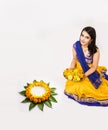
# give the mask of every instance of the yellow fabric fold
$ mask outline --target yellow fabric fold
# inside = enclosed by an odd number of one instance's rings
[[[83,79],[80,81],[76,82],[69,80],[66,81],[65,88],[65,92],[69,94],[74,94],[78,96],[79,98],[84,97],[86,98],[91,97],[97,100],[104,100],[108,99],[108,80],[107,80],[103,77],[102,77],[103,75],[102,74],[103,70],[104,72],[107,71],[106,67],[104,66],[99,66],[97,69],[97,70],[100,74],[102,79],[102,83],[97,90],[91,83],[87,77]],[[81,70],[82,69],[79,62],[77,62],[76,67],[76,68]],[[92,66],[92,64],[89,64],[89,66]]]

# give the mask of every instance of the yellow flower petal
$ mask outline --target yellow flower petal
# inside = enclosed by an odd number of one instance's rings
[[[49,86],[45,83],[41,81],[39,82],[35,81],[31,84],[29,84],[26,90],[26,97],[28,98],[32,101],[36,103],[39,103],[46,100],[50,97],[50,90]],[[45,92],[41,95],[39,96],[38,94],[37,96],[35,95],[31,92],[32,88],[37,87],[35,86],[39,87],[39,86],[44,88],[45,90]]]

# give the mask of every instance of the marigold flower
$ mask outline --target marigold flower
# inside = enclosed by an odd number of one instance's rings
[[[50,97],[50,89],[48,85],[46,83],[42,82],[35,82],[37,81],[33,82],[33,84],[28,85],[27,89],[26,90],[26,94],[27,98],[28,98],[32,101],[36,103],[39,103],[46,100]],[[33,88],[38,86],[39,88],[39,86],[44,88],[45,90],[45,92],[41,95],[35,95],[32,91]]]
[[[67,80],[76,81],[80,81],[84,76],[83,71],[76,68],[74,69],[68,68],[64,70],[63,75]]]

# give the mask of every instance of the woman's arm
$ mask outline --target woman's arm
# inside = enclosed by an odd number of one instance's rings
[[[76,63],[77,59],[76,52],[74,48],[72,48],[72,53],[73,57],[71,63],[70,68],[75,68]]]
[[[88,76],[94,72],[95,72],[98,66],[99,61],[100,57],[100,52],[98,48],[97,51],[93,56],[93,63],[91,67],[88,71],[85,72],[85,76]]]

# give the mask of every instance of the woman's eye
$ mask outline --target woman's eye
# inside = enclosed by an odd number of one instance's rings
[[[88,35],[86,38],[89,39]]]
[[[82,34],[81,33],[81,37],[86,37],[84,38],[89,39],[90,37],[89,36],[85,36]]]

